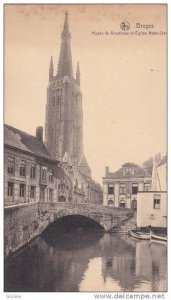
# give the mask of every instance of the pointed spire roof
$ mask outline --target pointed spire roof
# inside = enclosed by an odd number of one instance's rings
[[[53,57],[51,56],[50,64],[50,68],[53,68]]]
[[[83,167],[89,167],[88,163],[84,154],[83,154],[78,164],[78,166]]]
[[[64,76],[73,76],[72,59],[71,52],[71,48],[70,43],[71,35],[69,31],[68,14],[67,10],[65,13],[65,19],[63,29],[61,36],[62,42],[61,40],[61,45],[59,59],[58,65],[57,76],[58,78]]]
[[[77,67],[76,76],[76,80],[79,85],[80,85],[80,71],[79,62],[77,62]]]
[[[54,72],[53,63],[53,57],[51,56],[50,64],[49,69],[49,82],[53,77],[53,70]]]
[[[72,166],[72,163],[71,158],[68,152],[66,151],[63,157],[63,163],[66,163],[70,166]]]
[[[77,62],[77,69],[76,74],[79,74],[80,76],[80,71],[79,62]]]

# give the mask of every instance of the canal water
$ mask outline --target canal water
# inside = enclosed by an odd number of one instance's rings
[[[120,235],[98,232],[64,232],[60,231],[54,236],[39,236],[28,245],[23,248],[10,257],[5,262],[5,292],[29,292],[33,291],[36,292],[40,291],[45,292],[66,292],[107,291],[111,292],[122,291],[142,291],[147,292],[152,291],[154,292],[167,290],[167,249],[166,245],[153,243],[149,241],[139,241],[125,235]]]

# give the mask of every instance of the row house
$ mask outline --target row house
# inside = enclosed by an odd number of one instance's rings
[[[121,168],[115,172],[110,172],[108,167],[106,167],[106,173],[104,178],[103,176],[103,205],[107,206],[120,207],[130,208],[137,209],[137,195],[138,191],[147,191],[151,189],[151,180],[152,182],[151,176],[147,171],[136,164],[128,162],[128,163],[123,164]]]
[[[42,201],[52,202],[63,201],[70,201],[70,187],[69,182],[62,169],[58,165],[59,162],[51,159],[47,150],[43,142],[43,128],[39,126],[36,130],[36,136],[33,136],[6,124],[4,130],[4,194],[5,206],[31,202]]]

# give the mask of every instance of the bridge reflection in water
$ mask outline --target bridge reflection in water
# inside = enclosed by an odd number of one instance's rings
[[[5,263],[5,291],[17,292],[28,291],[50,291],[48,292],[63,291],[69,292],[76,291],[157,291],[167,291],[166,275],[167,269],[167,262],[166,245],[153,244],[148,241],[135,241],[124,235],[117,235],[100,232],[78,232],[74,231],[66,232],[59,230],[55,233],[45,234],[37,238],[29,245],[20,250],[14,255],[8,258]]]

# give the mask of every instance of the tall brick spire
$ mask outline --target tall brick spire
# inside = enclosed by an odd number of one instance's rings
[[[65,14],[65,18],[63,30],[61,36],[62,42],[61,40],[61,45],[59,59],[58,65],[57,76],[59,78],[63,76],[68,76],[72,77],[73,76],[72,59],[71,52],[71,48],[70,43],[71,35],[69,31],[68,17],[68,13],[66,10]]]

